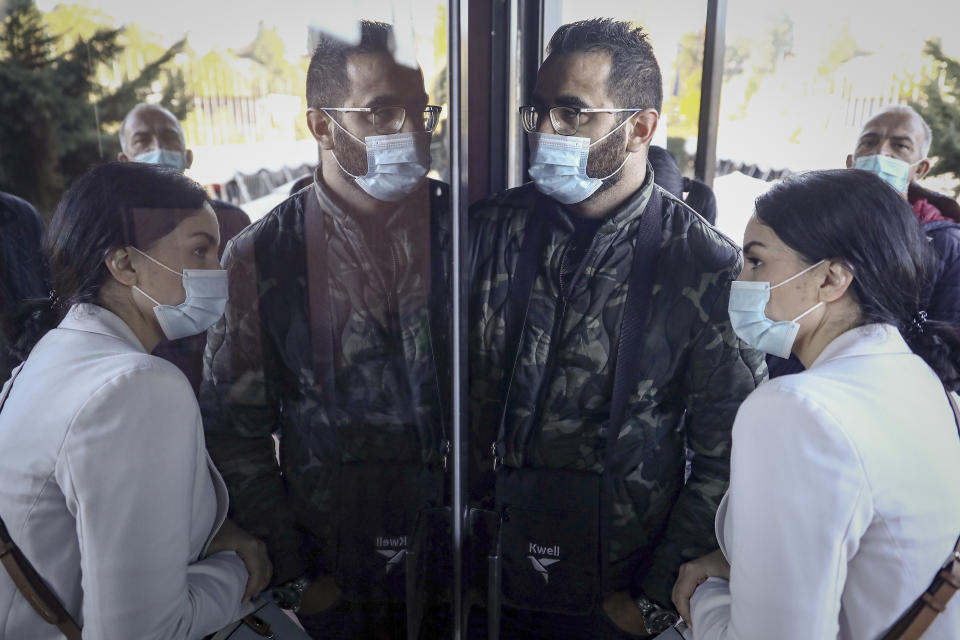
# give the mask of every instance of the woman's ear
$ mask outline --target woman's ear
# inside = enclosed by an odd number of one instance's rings
[[[845,263],[835,260],[829,260],[825,262],[827,268],[823,282],[820,286],[820,294],[819,299],[823,302],[832,302],[841,298],[847,291],[853,281],[853,272]]]
[[[108,270],[115,280],[126,286],[132,286],[137,284],[138,280],[136,269],[133,264],[132,257],[132,250],[128,247],[123,247],[111,251],[105,256],[104,263]]]

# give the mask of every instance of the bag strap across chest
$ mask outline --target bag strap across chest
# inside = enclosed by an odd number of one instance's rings
[[[637,385],[640,372],[635,359],[640,350],[651,301],[659,254],[664,200],[659,188],[654,185],[638,226],[628,281],[628,288],[620,325],[617,343],[617,352],[605,450],[604,464],[609,471],[616,467],[615,446],[624,422],[631,392]],[[505,378],[501,396],[503,403],[501,416],[500,435],[504,430],[512,384],[519,359],[522,338],[536,275],[542,260],[543,249],[547,241],[546,216],[550,214],[540,205],[529,214],[527,223],[505,312],[505,361],[512,361],[512,369]],[[538,198],[538,203],[544,204],[545,198]]]

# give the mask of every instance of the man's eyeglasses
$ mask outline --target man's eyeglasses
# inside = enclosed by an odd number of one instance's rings
[[[401,106],[385,106],[383,107],[320,107],[325,111],[351,112],[366,113],[371,120],[374,128],[378,133],[387,135],[399,132],[405,122],[407,110]],[[439,116],[442,108],[435,105],[427,105],[423,111],[423,130],[430,132],[436,127],[439,120]]]
[[[581,108],[559,106],[549,109],[549,117],[556,133],[562,135],[574,135],[579,130],[581,114],[600,113],[638,112],[644,110],[636,108]],[[523,105],[519,109],[523,126],[526,132],[536,132],[539,128],[542,111],[531,105]]]

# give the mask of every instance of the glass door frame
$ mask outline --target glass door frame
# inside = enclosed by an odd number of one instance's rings
[[[467,490],[468,433],[467,290],[467,228],[470,202],[525,182],[527,158],[526,139],[516,112],[542,61],[545,40],[544,27],[545,3],[552,0],[497,0],[488,3],[477,0],[448,0],[448,61],[450,160],[450,195],[452,222],[452,282],[450,294],[453,301],[451,365],[452,377],[452,532],[453,570],[452,607],[454,640],[465,639],[468,610],[466,595],[464,548],[468,513]],[[703,69],[694,176],[712,186],[716,163],[715,156],[724,55],[727,0],[707,0]]]

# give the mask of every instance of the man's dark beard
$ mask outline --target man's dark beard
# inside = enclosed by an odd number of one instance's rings
[[[341,166],[341,170],[358,177],[366,174],[368,170],[367,155],[366,147],[348,135],[334,124],[333,138],[335,146],[333,153]]]
[[[606,178],[601,185],[593,195],[601,193],[618,183],[622,177],[623,173],[622,168],[619,172],[617,170],[624,161],[626,157],[624,149],[626,135],[624,126],[599,143],[590,148],[587,164],[587,176],[594,178]],[[611,176],[616,171],[617,173]]]

